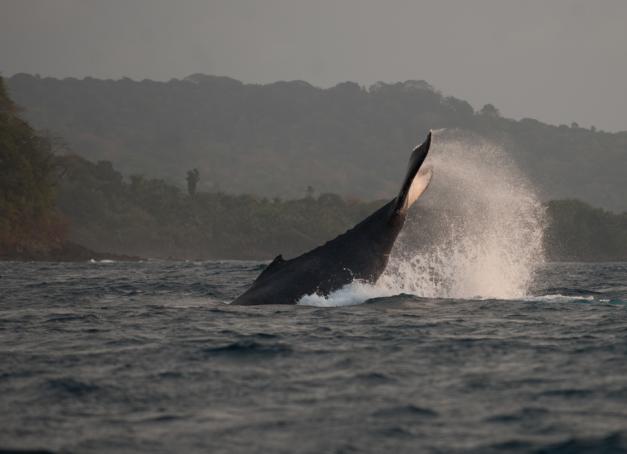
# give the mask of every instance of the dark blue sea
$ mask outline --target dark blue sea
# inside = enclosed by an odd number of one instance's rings
[[[0,263],[0,449],[40,449],[61,453],[223,453],[355,453],[360,452],[493,453],[604,453],[627,452],[627,263],[585,264],[550,264],[537,271],[528,297],[508,300],[427,298],[402,294],[339,307],[233,307],[226,304],[246,288],[265,265],[258,262],[147,262],[133,263]]]

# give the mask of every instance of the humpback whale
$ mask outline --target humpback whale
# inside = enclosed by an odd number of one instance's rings
[[[303,296],[315,293],[326,296],[354,280],[375,283],[386,268],[390,253],[397,237],[404,224],[409,208],[426,189],[431,179],[432,173],[431,169],[421,167],[429,151],[431,140],[431,131],[425,141],[414,149],[411,155],[406,175],[398,195],[391,201],[349,230],[323,245],[290,260],[284,260],[280,254],[263,270],[248,290],[235,299],[231,304],[244,305],[296,304]]]

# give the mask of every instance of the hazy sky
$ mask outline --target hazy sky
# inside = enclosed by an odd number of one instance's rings
[[[5,77],[21,71],[59,77],[144,78],[167,80],[199,72],[227,76],[254,83],[301,79],[324,88],[349,79],[367,86],[379,80],[389,82],[423,78],[446,94],[468,100],[476,109],[487,103],[494,103],[504,115],[519,118],[526,116],[557,124],[574,122],[607,130],[627,130],[627,1],[623,0],[406,0],[223,0],[0,0],[0,70]]]

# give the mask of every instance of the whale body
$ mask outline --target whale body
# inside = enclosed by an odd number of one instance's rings
[[[431,142],[431,132],[425,141],[413,150],[409,162],[407,173],[398,194],[395,198],[349,230],[323,245],[290,260],[284,260],[280,254],[263,270],[248,290],[230,304],[244,305],[296,304],[303,296],[311,294],[327,295],[354,280],[358,280],[374,284],[386,268],[391,250],[407,216],[408,209],[426,189],[432,177],[431,169],[421,167],[428,153]]]

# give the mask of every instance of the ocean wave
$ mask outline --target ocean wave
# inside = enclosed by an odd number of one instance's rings
[[[230,343],[222,346],[214,347],[209,347],[201,349],[202,355],[213,356],[217,355],[237,358],[238,357],[264,357],[278,355],[285,355],[291,353],[293,349],[289,346],[281,343],[261,343],[250,339],[246,339]]]

